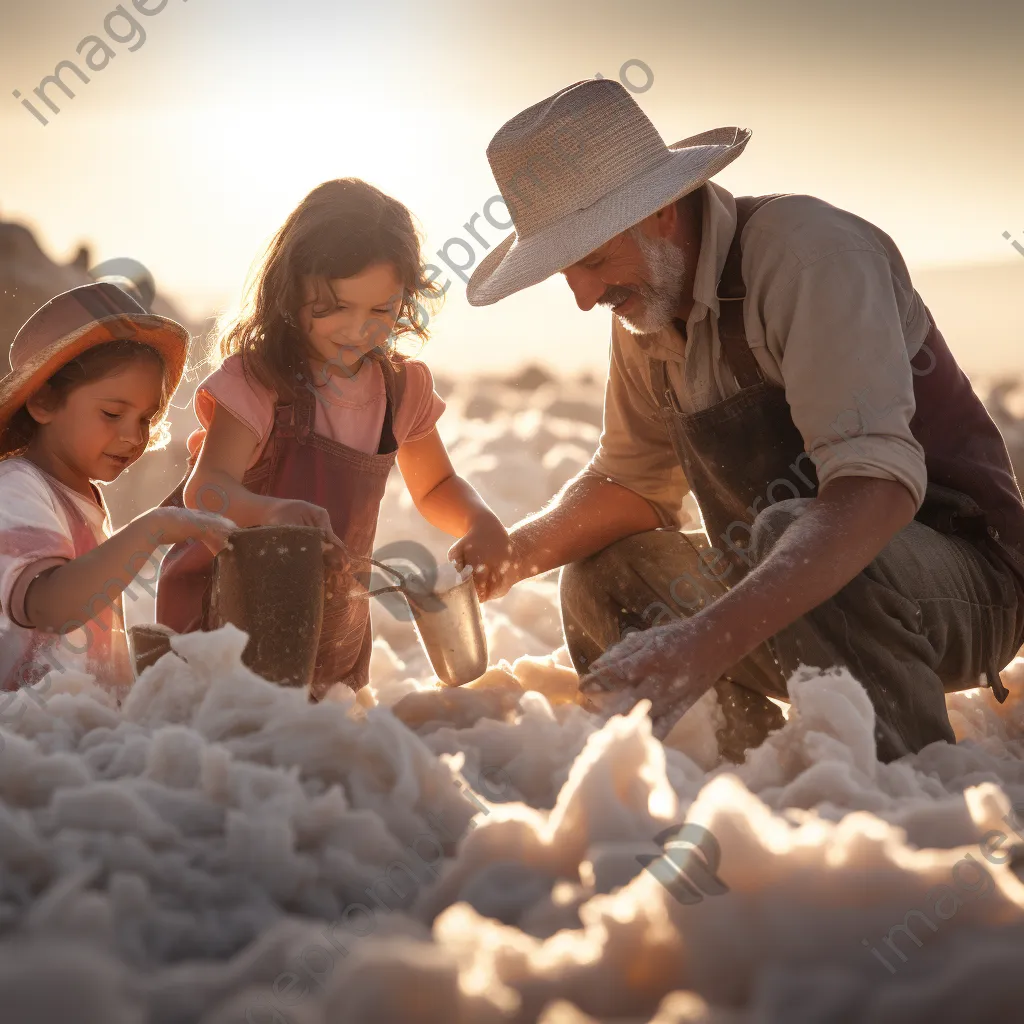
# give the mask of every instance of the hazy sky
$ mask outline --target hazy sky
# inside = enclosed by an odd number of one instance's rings
[[[117,55],[86,84],[66,74],[77,98],[49,90],[61,108],[44,128],[11,94],[28,96],[61,59],[81,60],[75,49],[86,35],[101,34],[113,0],[4,0],[0,13],[0,76],[8,99],[0,105],[0,217],[28,221],[52,255],[65,260],[83,239],[92,243],[95,259],[133,255],[153,270],[162,288],[194,315],[232,298],[261,247],[305,193],[325,178],[360,175],[406,202],[422,223],[431,255],[497,192],[483,151],[504,120],[566,85],[596,73],[615,78],[624,60],[639,59],[653,70],[653,86],[637,98],[668,144],[720,124],[750,127],[754,135],[744,154],[716,179],[736,193],[810,192],[872,220],[896,239],[912,269],[980,261],[1018,267],[1024,295],[1024,260],[1001,235],[1006,229],[1024,243],[1024,5],[1017,0],[954,3],[943,0],[633,2],[483,4],[456,0],[430,5],[380,0],[371,4],[318,0],[172,0],[149,18],[133,12],[147,34],[142,46],[123,17],[109,23],[127,42],[107,41]],[[467,307],[463,282],[454,280],[429,350],[440,366],[507,364],[538,356],[574,367],[601,364],[607,345],[608,312],[580,314],[560,277],[485,310]],[[503,233],[488,227],[482,231],[492,245]],[[154,11],[161,0],[137,0]]]

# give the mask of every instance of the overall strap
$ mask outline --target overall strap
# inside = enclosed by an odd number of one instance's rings
[[[310,382],[311,387],[303,387],[296,390],[293,402],[275,407],[275,419],[281,414],[294,431],[296,437],[303,443],[314,431],[316,408],[318,397],[310,388],[315,385]]]
[[[273,434],[283,430],[293,434],[303,444],[315,431],[316,403],[319,399],[312,389],[316,386],[307,380],[304,386],[297,389],[291,402],[279,402],[274,409],[275,423]],[[406,372],[399,359],[396,366],[388,356],[370,354],[367,358],[380,366],[384,381],[386,401],[385,412],[377,454],[389,454],[396,451],[398,447],[394,430],[394,420],[405,388]],[[272,447],[268,443],[266,455]]]
[[[763,206],[784,194],[773,194],[759,197],[738,197],[736,201],[737,221],[734,235],[723,269],[718,290],[720,309],[718,322],[719,336],[726,361],[741,388],[748,388],[761,382],[763,378],[755,357],[750,350],[743,321],[743,301],[747,293],[741,272],[742,262],[741,237],[744,228],[753,214]]]
[[[394,422],[405,385],[405,369],[400,359],[395,363],[388,355],[377,356],[371,356],[379,362],[384,381],[386,400],[385,412],[377,454],[389,454],[397,450],[398,446],[394,430]]]

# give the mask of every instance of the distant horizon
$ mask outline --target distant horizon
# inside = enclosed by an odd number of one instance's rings
[[[908,264],[914,284],[935,316],[962,368],[974,377],[989,378],[1007,374],[1024,376],[1024,317],[1012,315],[1023,303],[1014,296],[1024,295],[1024,261],[1008,243],[1010,258],[927,264]],[[525,366],[538,365],[551,372],[573,375],[584,372],[600,374],[607,366],[606,348],[599,343],[588,345],[583,336],[592,333],[595,322],[607,324],[608,313],[599,309],[585,315],[577,310],[567,289],[562,298],[558,332],[568,330],[581,336],[574,352],[563,352],[561,369],[550,355],[551,347],[545,339],[518,351],[506,351],[502,357],[472,355],[472,348],[460,344],[456,353],[449,344],[453,331],[446,329],[454,309],[463,326],[472,332],[474,315],[494,314],[494,306],[485,311],[467,306],[463,284],[453,279],[445,306],[435,320],[423,356],[438,373],[514,373]],[[159,296],[173,306],[190,326],[197,327],[234,304],[239,298],[222,291],[219,302],[212,291],[206,300],[195,294],[180,294],[163,286],[158,277],[156,281]],[[55,252],[32,217],[18,217],[0,205],[0,222],[19,223],[31,231],[44,254],[59,266],[70,263],[81,245],[88,247],[93,264],[117,256],[133,256],[129,253],[108,251],[92,239],[82,238],[63,253]],[[987,301],[995,326],[986,330],[976,308],[978,303]],[[974,333],[984,334],[987,344],[979,348]],[[556,276],[542,287],[561,284]],[[431,252],[428,239],[423,252]],[[997,278],[992,288],[989,277]]]

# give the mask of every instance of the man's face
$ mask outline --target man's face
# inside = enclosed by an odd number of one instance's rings
[[[608,306],[627,330],[638,335],[656,333],[671,324],[680,303],[686,265],[682,250],[667,238],[652,237],[639,225],[616,236],[581,260],[562,271],[576,298],[578,306],[585,311],[599,305]]]

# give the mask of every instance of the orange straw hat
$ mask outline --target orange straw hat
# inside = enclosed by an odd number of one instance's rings
[[[34,313],[19,330],[10,348],[11,371],[0,381],[0,455],[12,450],[7,429],[13,416],[38,389],[60,368],[92,347],[116,340],[131,340],[150,346],[163,357],[169,393],[177,388],[185,367],[190,340],[188,331],[174,320],[149,313],[125,291],[111,283],[102,281],[77,287],[55,296]]]

